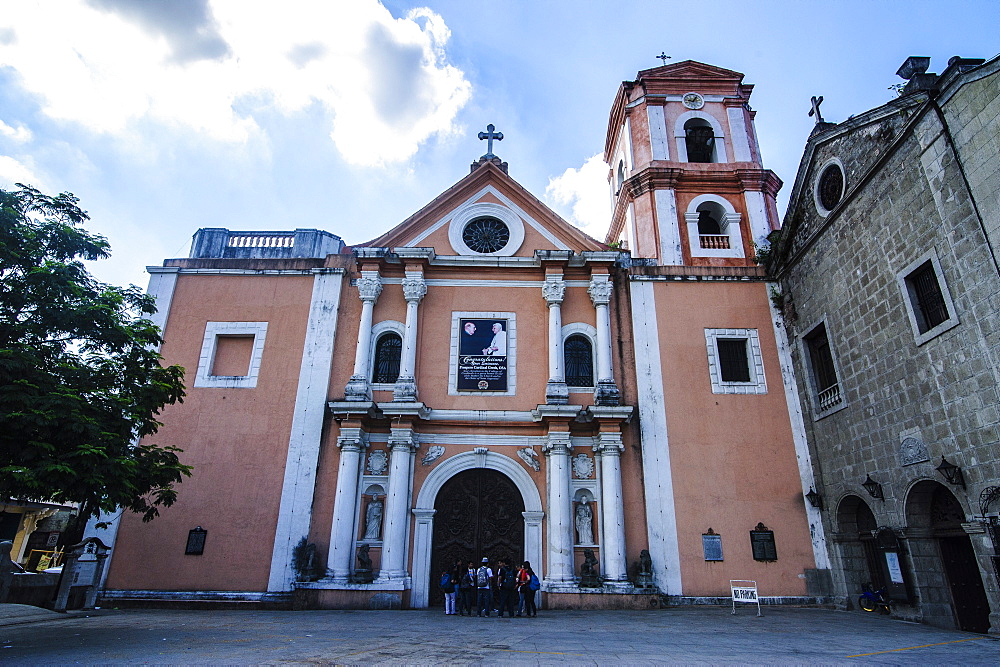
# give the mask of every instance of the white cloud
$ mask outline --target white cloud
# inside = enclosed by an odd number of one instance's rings
[[[329,2],[322,0],[288,0],[282,3],[215,0],[177,17],[167,2],[156,12],[137,12],[115,2],[74,0],[53,11],[51,3],[23,1],[6,5],[0,23],[13,37],[0,43],[0,60],[21,74],[21,85],[41,97],[45,113],[55,119],[78,122],[97,133],[126,134],[136,128],[135,121],[152,119],[164,124],[186,126],[221,141],[242,142],[260,131],[253,112],[273,108],[287,115],[319,102],[331,117],[331,137],[347,162],[370,165],[407,160],[431,135],[452,133],[454,118],[472,94],[463,72],[445,62],[445,46],[451,34],[441,17],[427,8],[414,9],[398,20],[376,0]],[[186,37],[193,30],[201,36],[197,41]],[[178,2],[176,13],[191,5]]]
[[[32,139],[32,133],[28,128],[21,126],[15,128],[0,120],[0,135],[19,143],[26,143]]]
[[[44,189],[44,184],[29,166],[12,157],[4,155],[0,155],[0,188],[5,189],[12,189],[15,183],[22,183]]]
[[[607,176],[609,167],[604,163],[602,154],[597,154],[588,159],[579,169],[569,167],[562,175],[550,179],[545,195],[547,201],[557,207],[568,210],[568,220],[581,228],[584,232],[597,239],[603,241],[609,228],[611,212]]]

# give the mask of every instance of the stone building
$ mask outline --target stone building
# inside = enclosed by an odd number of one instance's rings
[[[611,111],[605,149],[615,213],[603,243],[565,222],[513,179],[492,145],[502,137],[489,127],[487,151],[457,183],[382,236],[349,249],[329,233],[198,230],[191,256],[150,268],[166,360],[188,368],[187,400],[166,410],[157,442],[179,446],[194,470],[175,504],[149,525],[125,514],[101,539],[115,545],[105,585],[106,599],[245,600],[328,608],[427,607],[441,598],[436,581],[455,560],[530,560],[542,581],[546,607],[651,607],[666,599],[693,602],[728,598],[731,579],[756,580],[762,597],[800,602],[821,596],[828,565],[820,515],[802,496],[814,484],[787,353],[764,273],[753,261],[754,244],[779,226],[773,198],[781,182],[762,166],[748,102],[752,89],[737,72],[688,61],[644,71],[621,86]],[[597,561],[598,581],[578,575],[590,555]]]
[[[782,287],[772,295],[786,322],[817,485],[811,500],[823,509],[837,595],[851,604],[866,582],[887,586],[901,615],[940,625],[984,632],[1000,620],[995,528],[1000,502],[997,483],[1000,478],[1000,273],[996,255],[1000,244],[1000,57],[988,62],[955,57],[940,75],[928,73],[929,58],[909,58],[897,73],[908,81],[898,98],[839,123],[825,122],[819,114],[797,173],[781,235],[771,247],[772,267]]]

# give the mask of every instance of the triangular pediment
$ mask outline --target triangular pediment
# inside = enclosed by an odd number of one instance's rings
[[[640,79],[655,78],[697,78],[701,77],[734,80],[738,81],[744,79],[744,74],[731,70],[691,60],[668,64],[658,67],[640,71],[636,77]]]
[[[562,218],[498,167],[490,162],[484,162],[468,175],[388,232],[359,246],[396,248],[403,247],[433,248],[436,255],[486,255],[530,257],[538,250],[570,250],[576,252],[607,250],[607,246],[592,238]],[[478,252],[465,243],[463,232],[472,222],[484,218],[499,220],[509,230],[509,241],[501,250],[491,253]]]

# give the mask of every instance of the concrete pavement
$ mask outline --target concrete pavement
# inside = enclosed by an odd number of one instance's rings
[[[537,618],[507,619],[447,616],[440,611],[237,611],[101,610],[62,620],[0,627],[0,663],[6,665],[75,664],[438,664],[556,664],[773,663],[1000,664],[1000,640],[993,637],[940,629],[861,612],[795,608],[765,608],[761,619],[750,606],[741,609],[736,617],[723,607],[686,607],[652,611],[542,611]]]

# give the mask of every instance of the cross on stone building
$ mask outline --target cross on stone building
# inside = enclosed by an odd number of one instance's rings
[[[811,117],[815,115],[817,124],[825,123],[820,111],[820,106],[823,101],[823,96],[816,97],[812,95],[811,100],[812,108],[808,114]]]
[[[671,58],[672,57],[667,55],[666,56],[665,51],[661,51],[661,54],[655,57],[660,59],[662,60],[664,66],[666,64],[666,60]]]
[[[480,141],[486,139],[488,142],[488,149],[485,157],[494,157],[492,149],[492,144],[494,140],[499,141],[503,141],[503,136],[502,132],[495,132],[495,126],[492,124],[488,124],[487,128],[487,132],[479,132],[478,137]]]

